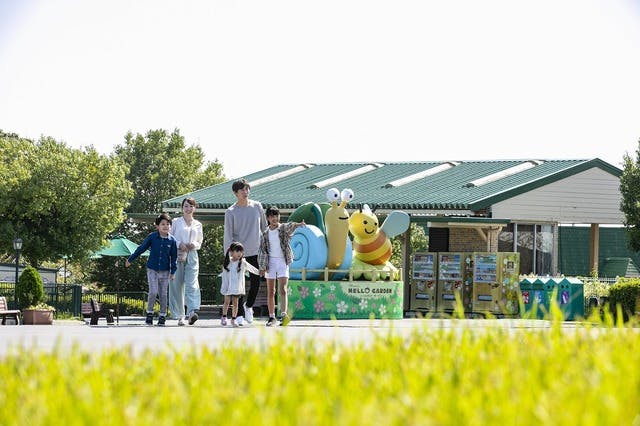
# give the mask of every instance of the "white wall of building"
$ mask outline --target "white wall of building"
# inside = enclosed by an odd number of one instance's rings
[[[602,224],[623,224],[624,216],[620,209],[620,205],[622,198],[619,188],[620,183],[619,178],[599,168],[593,168],[582,172],[495,204],[491,207],[493,218],[508,218],[513,221],[566,223],[587,224],[595,223]]]

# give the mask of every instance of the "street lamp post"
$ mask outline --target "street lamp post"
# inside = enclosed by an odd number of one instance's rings
[[[13,240],[13,247],[16,252],[15,261],[15,283],[14,294],[16,307],[19,309],[18,299],[17,292],[18,285],[19,269],[19,264],[20,252],[22,248],[23,243],[22,239],[18,237]]]
[[[68,256],[66,255],[63,256],[64,262],[64,284],[66,287],[67,281],[67,264]]]

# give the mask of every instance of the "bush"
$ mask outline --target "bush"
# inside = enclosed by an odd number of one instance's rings
[[[609,293],[611,285],[610,284],[601,282],[596,279],[580,278],[584,283],[584,307],[585,317],[589,317],[592,314],[592,310],[600,305],[604,299],[609,297]]]
[[[609,300],[611,308],[615,313],[615,309],[618,305],[621,307],[625,322],[634,316],[638,310],[638,302],[640,299],[640,278],[629,279],[621,278],[618,282],[611,287],[609,293]]]
[[[44,285],[41,277],[37,269],[32,266],[28,266],[23,271],[19,278],[16,290],[17,297],[19,306],[23,309],[35,306],[43,302],[44,302]]]

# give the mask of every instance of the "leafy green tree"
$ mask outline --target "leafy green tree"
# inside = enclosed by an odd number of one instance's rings
[[[621,206],[621,210],[625,216],[625,224],[629,237],[629,244],[630,248],[636,251],[640,251],[640,139],[639,146],[637,150],[635,159],[626,153],[623,158],[623,171],[620,180],[620,189],[622,197]]]
[[[134,195],[125,211],[129,213],[153,215],[159,214],[162,201],[183,194],[224,181],[222,166],[218,161],[205,163],[204,154],[200,146],[196,145],[187,146],[184,138],[177,129],[170,133],[165,130],[150,130],[145,134],[134,134],[130,132],[126,134],[124,144],[115,147],[114,156],[130,167],[125,177],[132,185]],[[90,278],[104,288],[115,289],[117,284],[121,290],[147,291],[146,270],[146,258],[140,258],[129,268],[122,270],[122,264],[113,259],[101,259],[95,262],[90,272]],[[113,234],[122,234],[138,244],[155,228],[150,219],[142,222],[123,221]],[[218,243],[209,237],[217,238],[218,230],[209,228],[205,224],[205,244],[199,253],[202,272],[221,258],[221,247],[217,253],[210,249]]]
[[[200,270],[204,272],[217,274],[222,271],[222,264],[224,259],[223,250],[224,225],[203,224],[203,231],[205,243],[199,252],[200,266]]]
[[[411,252],[413,253],[427,250],[428,246],[428,238],[423,227],[415,223],[411,223],[409,228],[410,232],[410,240]],[[402,259],[402,236],[398,236],[392,239],[392,256],[390,262],[396,266],[403,266]]]
[[[0,133],[0,215],[3,219],[0,223],[0,234],[8,236],[19,236],[24,240],[22,254],[32,266],[37,266],[46,260],[58,261],[62,254],[78,259],[86,258],[88,254],[100,248],[104,241],[104,237],[122,222],[124,208],[129,202],[132,192],[125,178],[126,167],[118,159],[101,156],[92,146],[81,150],[69,148],[66,144],[44,136],[36,143],[13,134]],[[13,252],[11,237],[0,241],[2,252]]]
[[[115,155],[125,164],[129,164],[129,170],[126,176],[131,183],[134,191],[134,196],[126,212],[139,213],[154,213],[159,212],[161,202],[180,194],[184,194],[200,187],[215,184],[223,181],[222,170],[222,165],[217,162],[204,164],[204,155],[200,146],[196,145],[186,146],[184,138],[177,129],[170,133],[165,130],[149,130],[146,135],[127,133],[124,145],[115,146]],[[207,184],[204,180],[211,180]]]
[[[213,286],[217,279],[217,275],[221,272],[224,258],[223,253],[223,240],[224,228],[222,225],[208,224],[203,224],[204,242],[205,242],[199,251],[200,267],[200,285],[203,303],[210,303],[213,301],[220,301],[219,286],[220,280],[217,281],[219,285]]]

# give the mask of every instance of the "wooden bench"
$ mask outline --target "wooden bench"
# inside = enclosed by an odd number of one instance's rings
[[[20,320],[19,318],[20,314],[20,310],[9,310],[7,302],[5,296],[0,296],[0,315],[2,318],[2,325],[6,325],[6,321],[7,317],[14,319],[16,325],[20,325]]]
[[[98,320],[102,317],[106,318],[107,324],[114,324],[114,310],[105,308],[93,298],[91,298],[89,303],[82,303],[81,311],[83,316],[90,316],[90,325],[98,325]]]

